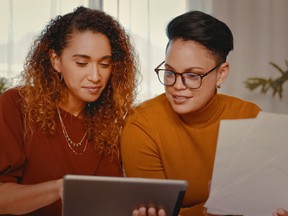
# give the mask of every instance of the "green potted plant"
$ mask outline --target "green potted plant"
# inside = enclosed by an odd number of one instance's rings
[[[272,91],[272,96],[278,95],[280,99],[282,98],[283,88],[284,83],[287,81],[288,81],[288,62],[286,59],[285,61],[286,69],[282,69],[281,67],[276,64],[272,62],[269,62],[269,64],[273,66],[276,70],[276,71],[280,73],[280,75],[279,77],[275,79],[269,78],[253,77],[249,78],[244,82],[247,88],[251,90],[256,90],[254,89],[260,88],[262,93],[266,94],[269,89],[273,90]]]
[[[0,77],[0,94],[2,94],[5,90],[9,88],[9,84],[8,79],[4,77]]]

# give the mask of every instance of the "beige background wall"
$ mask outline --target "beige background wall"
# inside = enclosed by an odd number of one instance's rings
[[[287,11],[288,7],[288,0],[213,0],[213,15],[228,24],[234,34],[235,46],[234,50],[230,54],[229,60],[231,67],[229,76],[222,88],[220,92],[237,96],[257,103],[264,111],[282,113],[288,113],[288,81],[285,83],[283,93],[284,96],[281,101],[278,96],[273,99],[271,90],[266,95],[260,93],[260,89],[252,91],[248,90],[243,83],[249,77],[268,77],[277,78],[280,74],[268,63],[271,61],[288,70],[288,68],[283,61],[288,59],[288,15]]]

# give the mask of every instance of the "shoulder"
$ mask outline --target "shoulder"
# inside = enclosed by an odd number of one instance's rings
[[[5,92],[0,95],[0,106],[1,112],[12,112],[16,110],[14,109],[20,110],[21,106],[21,97],[19,92],[19,88],[12,88],[5,91]]]
[[[220,94],[218,94],[218,98],[221,103],[223,106],[227,115],[233,115],[241,117],[256,117],[259,112],[261,109],[259,106],[252,102],[239,98],[231,96]]]
[[[164,93],[151,99],[145,101],[141,103],[134,107],[133,112],[129,115],[127,119],[131,122],[131,121],[135,122],[136,121],[143,121],[156,122],[160,120],[160,119],[164,119],[167,116],[169,116],[175,112],[172,112],[169,103],[166,98],[165,94]]]
[[[218,94],[218,97],[220,101],[230,105],[237,106],[241,106],[254,107],[260,109],[255,103],[239,98],[235,97],[222,94]]]
[[[19,92],[19,88],[12,88],[7,90],[1,94],[0,95],[0,103],[10,103],[8,102],[13,103],[19,103],[21,99],[20,93]]]

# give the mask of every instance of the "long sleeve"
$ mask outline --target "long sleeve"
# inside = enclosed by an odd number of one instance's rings
[[[17,182],[17,180],[22,174],[24,166],[25,160],[25,155],[23,145],[23,135],[24,137],[23,128],[23,123],[20,103],[21,99],[16,89],[11,89],[0,95],[0,151],[0,171],[1,173],[0,178],[0,182]]]

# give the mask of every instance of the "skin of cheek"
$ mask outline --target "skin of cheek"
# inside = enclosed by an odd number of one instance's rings
[[[166,96],[174,111],[179,114],[186,114],[196,112],[200,110],[208,104],[211,99],[214,95],[216,90],[216,82],[217,82],[215,78],[212,78],[210,82],[205,83],[204,80],[202,86],[198,89],[193,90],[189,89],[185,89],[185,93],[176,93],[178,92],[173,89],[173,86],[166,86],[165,89]],[[174,102],[173,97],[174,94],[182,94],[189,95],[189,99],[184,103],[178,104]]]

